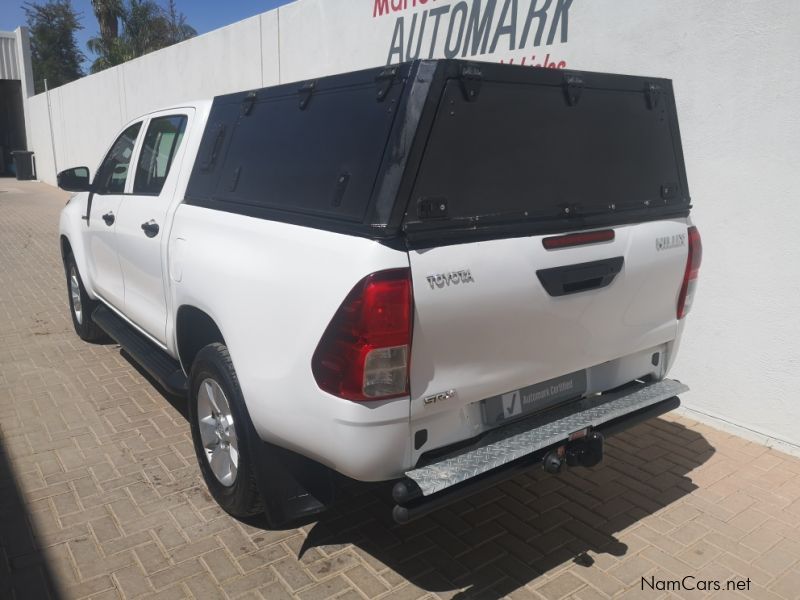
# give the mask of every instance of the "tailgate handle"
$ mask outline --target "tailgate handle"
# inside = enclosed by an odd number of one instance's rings
[[[616,257],[607,259],[546,269],[537,270],[537,275],[542,285],[550,296],[561,296],[605,287],[609,285],[621,270],[624,262],[624,257]]]

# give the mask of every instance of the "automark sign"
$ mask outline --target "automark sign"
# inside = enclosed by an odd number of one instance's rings
[[[541,48],[568,42],[569,12],[574,0],[462,0],[458,1],[436,0],[372,0],[372,18],[377,19],[394,18],[393,32],[390,40],[386,63],[391,64],[419,58],[470,58],[496,54],[501,62],[556,68],[566,68],[567,64]]]

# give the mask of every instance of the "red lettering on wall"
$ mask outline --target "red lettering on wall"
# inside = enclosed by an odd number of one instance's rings
[[[514,58],[504,59],[498,60],[502,64],[518,64],[521,66],[527,66],[543,68],[558,69],[565,69],[568,63],[564,60],[556,61],[555,59],[551,59],[551,55],[548,53],[542,61],[537,62],[535,54],[529,56],[522,56],[517,63]],[[529,58],[531,62],[527,62]]]
[[[411,9],[426,5],[430,2],[434,2],[436,0],[374,0],[373,11],[373,18],[379,17],[388,14],[402,12]]]
[[[388,0],[374,0],[373,17],[383,16],[389,12]]]

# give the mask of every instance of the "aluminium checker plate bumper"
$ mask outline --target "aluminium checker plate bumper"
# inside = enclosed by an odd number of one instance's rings
[[[429,496],[483,474],[537,451],[566,440],[570,434],[588,427],[596,428],[605,423],[646,408],[685,392],[690,388],[675,380],[665,379],[656,383],[646,384],[580,400],[490,432],[481,439],[477,445],[444,457],[437,461],[406,472],[406,477],[414,481],[424,496]]]

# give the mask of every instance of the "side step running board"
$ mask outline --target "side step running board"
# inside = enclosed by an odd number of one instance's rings
[[[396,483],[392,495],[398,504],[394,509],[395,520],[402,523],[418,518],[459,498],[468,496],[507,478],[540,462],[548,450],[567,442],[570,434],[588,428],[608,435],[612,435],[643,421],[659,416],[679,406],[677,394],[688,391],[688,387],[680,382],[666,379],[652,384],[641,384],[603,395],[583,399],[524,420],[489,432],[474,445],[407,472],[405,477]]]
[[[93,321],[115,341],[146,371],[164,388],[171,393],[178,395],[185,395],[187,388],[187,380],[178,362],[133,328],[109,308],[101,304],[92,314]]]

